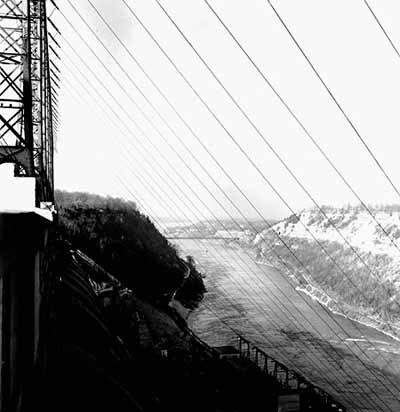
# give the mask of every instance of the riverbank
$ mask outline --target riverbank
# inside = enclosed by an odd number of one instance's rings
[[[276,269],[277,267],[286,274],[288,278],[292,281],[295,288],[299,291],[325,307],[330,311],[335,314],[369,327],[373,328],[400,342],[400,322],[392,323],[384,320],[378,316],[373,316],[367,312],[367,309],[355,308],[337,299],[332,297],[311,283],[303,277],[303,281],[301,282],[293,275],[283,268],[279,266],[279,262],[274,265],[269,262],[261,259],[256,259],[257,264],[264,265]]]

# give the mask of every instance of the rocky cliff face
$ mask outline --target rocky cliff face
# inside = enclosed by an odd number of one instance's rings
[[[322,212],[316,208],[304,210],[281,221],[270,228],[262,231],[254,238],[252,243],[256,250],[259,258],[274,263],[295,279],[297,287],[335,309],[358,318],[367,319],[380,328],[398,335],[400,323],[400,207],[396,206],[371,207],[371,214],[362,207],[346,207],[342,208],[324,207]],[[287,244],[290,250],[284,245],[280,238]],[[289,266],[284,268],[282,260]]]

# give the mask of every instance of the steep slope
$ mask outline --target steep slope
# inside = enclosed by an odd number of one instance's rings
[[[201,274],[197,271],[191,259],[182,259],[174,248],[157,229],[148,217],[138,211],[134,203],[125,201],[121,199],[109,198],[79,192],[73,193],[57,191],[56,196],[59,212],[58,223],[63,234],[75,247],[80,249],[117,278],[140,295],[153,301],[162,301],[167,304],[174,296],[189,309],[195,308],[203,298],[205,290]]]
[[[346,244],[346,240],[353,246],[366,253],[370,252],[376,255],[383,254],[390,256],[396,259],[400,258],[400,250],[395,247],[392,241],[397,242],[400,237],[400,210],[381,210],[376,208],[372,210],[374,218],[366,211],[360,208],[338,208],[324,207],[323,209],[325,216],[317,209],[309,209],[278,223],[274,227],[275,231],[287,236],[313,240],[312,236],[304,227],[305,225],[318,240],[324,240]],[[382,229],[378,224],[382,225]]]
[[[290,217],[259,233],[253,241],[259,258],[277,265],[294,279],[299,289],[308,293],[333,309],[367,322],[393,334],[399,335],[400,317],[400,249],[397,245],[400,235],[400,208],[396,206],[371,208],[374,218],[360,207],[347,207],[343,208],[323,207],[324,214],[316,209],[308,209]],[[278,234],[292,250],[290,252],[279,239]],[[280,256],[285,263],[284,265],[276,255]]]

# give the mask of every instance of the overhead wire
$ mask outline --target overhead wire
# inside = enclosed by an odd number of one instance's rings
[[[98,15],[117,38],[122,45],[152,84],[159,92],[173,110],[185,124],[189,129],[191,133],[202,146],[224,174],[229,179],[257,213],[267,226],[269,229],[271,226],[270,224],[255,206],[254,204],[226,171],[205,145],[201,141],[198,136],[176,110],[176,109],[158,87],[132,54],[121,41],[93,4],[88,0]],[[241,216],[247,221],[250,226],[254,228],[253,224],[249,221],[246,217],[216,181],[198,159],[185,144],[183,140],[174,132],[174,135],[186,150],[189,155],[191,156],[218,188],[224,196]],[[283,244],[291,251],[290,249],[283,239],[279,237],[279,235],[275,233]],[[160,118],[161,117],[159,111],[152,105],[151,105]],[[219,202],[220,207],[224,208]],[[180,160],[184,161],[181,156]],[[203,183],[199,181],[201,185]],[[167,125],[171,129],[171,128]]]
[[[266,0],[274,13],[300,52],[306,60],[308,64],[321,83],[328,94],[339,110],[342,114],[346,121],[354,132],[360,142],[372,159],[399,198],[400,198],[400,192],[380,162],[377,158],[360,132],[344,109],[342,105],[333,93],[311,60],[306,53],[304,49],[300,44],[276,8],[270,0]]]
[[[210,108],[204,100],[193,87],[180,70],[147,28],[131,7],[127,4],[125,0],[122,0],[129,10],[134,17],[139,23],[156,45],[182,78],[189,87],[202,102],[210,113],[226,132],[230,138],[234,140],[234,138]],[[349,278],[346,273],[337,263],[330,255],[330,258],[335,265],[347,278]],[[324,250],[323,246],[319,242],[312,233],[311,234],[309,230],[305,225],[305,228],[313,237],[320,246],[322,250]],[[280,194],[276,191],[277,194],[290,210],[295,213],[293,209],[286,203]],[[248,156],[246,152],[245,153],[242,148],[242,152],[254,166],[257,170],[257,167]],[[264,177],[268,184],[268,179],[264,176]],[[355,286],[351,279],[349,279],[351,283]],[[325,252],[329,257],[329,255],[325,250]],[[365,295],[363,299],[366,299]],[[158,4],[160,3],[156,0]]]
[[[265,73],[249,54],[231,30],[212,6],[208,0],[204,0],[204,2],[239,48],[272,91],[291,116],[327,162],[339,177],[345,185],[360,203],[364,209],[371,217],[384,234],[390,241],[393,246],[400,252],[400,248],[376,217],[366,203],[361,198],[346,178],[323,149],[305,125],[272,83]]]
[[[188,152],[192,157],[202,168],[210,178],[217,185],[220,190],[222,190],[219,184],[212,177],[201,164],[197,158],[193,154],[179,137],[171,128],[165,120],[151,102],[146,98],[149,104],[158,115],[172,132],[175,136],[184,146]],[[114,35],[129,53],[134,60],[136,64],[138,64],[142,71],[155,87],[154,83],[144,70],[139,64],[137,60],[129,51],[105,20],[98,11],[96,7],[88,0],[88,1],[96,13],[111,31]],[[104,43],[100,40],[90,27],[88,27],[91,31],[94,36],[99,40],[103,47],[105,47]],[[74,7],[75,12],[79,15],[80,19],[88,26],[86,22]],[[175,151],[182,162],[185,163],[185,161],[173,148],[171,149]],[[229,195],[228,197],[224,191],[223,193],[226,198],[230,200]],[[269,227],[269,224],[262,215],[262,217]],[[219,201],[218,203],[222,208],[224,208]],[[140,89],[140,94],[144,95],[142,91]],[[201,180],[198,181],[204,186]],[[132,80],[129,75],[129,80],[133,81]],[[138,88],[136,84],[135,83],[135,88]],[[252,223],[247,220],[250,224]],[[71,2],[68,0],[69,4]],[[235,204],[232,202],[233,206]],[[243,218],[245,216],[242,214]],[[280,238],[281,242],[283,240]]]
[[[362,0],[366,6],[383,33],[392,48],[398,57],[400,58],[400,53],[398,49],[392,40],[389,34],[383,25],[371,6],[367,0]]]
[[[188,127],[196,139],[202,144],[201,140],[199,138],[193,131],[190,127],[179,114],[173,106],[147,73],[125,45],[116,34],[115,32],[105,20],[104,18],[90,0],[88,1],[99,17],[111,31],[130,56],[149,80],[152,84],[159,92],[169,105],[180,118]],[[237,211],[238,209],[234,203],[226,193],[205,168],[197,158],[187,147],[182,139],[177,135],[173,132],[175,136],[179,141],[185,148],[191,157],[195,160],[206,174],[212,179],[214,183],[235,208]],[[254,205],[236,184],[236,187],[251,205],[255,208]],[[269,227],[270,225],[257,209],[255,209],[268,226]],[[154,111],[164,120],[160,115],[159,111],[149,102]],[[216,160],[214,156],[209,152],[207,148],[203,146],[203,147],[213,159],[215,162]],[[229,175],[228,175],[224,169],[222,170],[226,176],[228,176],[233,183],[235,183]],[[245,218],[251,226],[251,224],[239,210],[243,218]],[[171,130],[168,124],[165,125]],[[217,163],[220,168],[221,168],[221,164]]]
[[[69,46],[74,53],[85,66],[103,87],[104,87],[104,85],[102,81],[93,71],[87,64],[76,52],[72,47],[70,43],[67,41],[68,46]],[[138,127],[136,121],[135,123],[131,117],[130,114],[128,114],[125,108],[121,106],[121,110],[126,114],[131,121],[133,121],[136,127]],[[291,249],[286,245],[284,240],[282,238],[281,241],[285,244],[289,251],[290,252],[292,253]],[[264,218],[264,220],[268,226],[269,227],[270,225],[268,221]],[[110,96],[116,103],[116,100],[114,96],[110,95]],[[139,129],[144,136],[146,135],[143,131],[143,130],[139,128]],[[160,151],[155,147],[153,148],[157,151]],[[279,237],[279,235],[275,233],[274,234]],[[108,90],[105,91],[109,94]],[[293,256],[296,258],[295,254]],[[200,183],[202,184],[201,180]]]
[[[241,315],[237,308],[232,305],[232,300],[228,298],[228,291],[221,285],[218,289],[221,289],[218,295],[218,302],[221,303],[222,299],[228,303],[224,303],[224,308],[230,308],[237,312],[235,316],[235,322],[240,316],[243,322],[247,322],[247,317]],[[276,345],[270,339],[264,327],[261,331],[257,325],[252,325],[252,332],[250,339],[255,336],[254,333],[255,328],[258,332],[260,337],[262,338],[263,346],[267,343],[271,349],[274,348],[276,353]],[[284,360],[280,357],[283,355],[278,352],[276,356],[281,359],[281,361],[287,365],[287,361],[289,360],[290,366],[295,373],[300,373],[299,366],[292,363],[292,360],[285,358]],[[138,199],[137,195],[133,194],[129,186],[119,177],[118,178],[122,185],[126,190],[134,199]],[[208,309],[211,303],[210,301],[210,292],[207,292],[205,299],[207,300],[202,302]],[[156,217],[155,214],[150,212],[151,219],[156,222],[161,228],[165,227]],[[197,263],[203,273],[207,273],[207,269],[199,260]],[[305,359],[308,355],[308,354],[307,347],[303,353]],[[223,323],[228,324],[220,317],[215,317]],[[152,210],[148,206],[144,206],[145,210]],[[356,400],[352,399],[353,406]],[[233,330],[231,326],[229,326],[229,330]],[[165,232],[169,229],[165,228]],[[239,332],[235,331],[235,335]],[[351,406],[350,402],[347,406]]]
[[[316,365],[314,360],[310,356],[309,351],[310,353],[310,349],[307,345],[306,342],[302,342],[304,347],[304,352],[302,352],[304,358],[307,363],[307,357],[310,365],[318,369],[320,365]],[[278,328],[282,328],[282,324],[278,326],[275,322],[275,319],[271,319],[271,314],[265,311],[265,308],[262,308],[261,313],[264,313],[264,316],[266,316],[274,326],[275,331],[280,329]],[[270,338],[265,330],[265,324],[263,333],[259,333],[264,337],[264,346],[266,341],[272,347],[274,346],[274,342],[270,340]],[[237,289],[241,289],[243,291],[242,285],[236,280],[233,277],[228,270],[228,276],[231,280],[232,284],[236,284]],[[242,292],[247,296],[247,300],[253,301],[253,306],[260,309],[260,304],[255,303],[254,298],[246,292]],[[259,330],[260,325],[254,324],[254,322],[249,323],[247,317],[247,322],[250,328]],[[353,406],[355,400],[351,397],[346,399],[346,395],[342,394],[343,398],[349,403],[349,407],[353,402]],[[325,381],[328,387],[332,388],[332,383],[338,382],[337,380],[333,382],[329,381],[322,377],[322,381]],[[216,287],[228,295],[228,292],[221,284]],[[294,365],[291,359],[289,359],[290,363],[295,370],[299,370],[299,366]],[[240,315],[236,306],[232,306],[232,302],[230,302],[231,308],[235,311]],[[332,373],[328,368],[326,371],[327,374]],[[147,188],[149,183],[145,183],[143,186]],[[365,401],[360,398],[360,402],[362,403]],[[220,256],[217,261],[221,262]],[[276,315],[279,322],[280,317]],[[280,357],[281,359],[283,355],[281,353]],[[235,318],[237,323],[237,315]],[[345,384],[344,386],[342,382],[343,388],[345,388]],[[379,405],[379,401],[375,405]],[[288,358],[285,362],[287,363]],[[298,330],[302,330],[297,328],[296,328]],[[276,347],[276,342],[275,345]],[[331,379],[333,378],[328,378]],[[339,380],[340,382],[340,377]]]
[[[180,28],[168,12],[162,5],[159,0],[155,1],[176,29],[200,60],[237,108],[251,125],[256,132],[267,146],[277,158],[294,180],[328,221],[351,250],[358,258],[371,275],[377,277],[365,260],[350,243],[316,201],[309,191],[297,177],[276,150],[272,146],[234,97],[227,89],[222,82]],[[234,143],[245,156],[267,184],[278,196],[288,209],[295,215],[294,210],[280,194],[278,190],[273,186],[271,182],[245,151],[237,140],[233,139]],[[353,280],[341,266],[337,262],[303,221],[300,218],[299,222],[304,228],[309,233],[320,248],[341,272],[347,278],[354,288],[359,289],[355,284]],[[367,297],[360,291],[361,296],[367,301]]]
[[[339,266],[336,260],[332,258],[332,257],[323,246],[310,230],[306,226],[301,220],[300,224],[301,223],[304,227],[310,234],[312,236],[319,246],[341,272],[345,276],[346,276],[352,285],[357,289],[357,287],[352,280],[347,274],[342,267]],[[233,137],[231,134],[230,137],[239,148],[245,156],[257,170],[261,174],[263,178],[270,187],[280,198],[289,209],[292,213],[296,213],[294,211],[271,184],[262,173],[259,169],[244,151]],[[369,266],[365,261],[358,253],[341,234],[339,230],[338,232],[356,255],[358,255],[359,258],[370,273],[373,274],[373,272]],[[151,35],[140,20],[139,21],[142,26],[148,33],[154,41],[156,41]],[[365,295],[361,294],[366,301],[367,299]],[[292,176],[298,181],[294,175],[292,172]],[[128,6],[128,7],[133,14],[132,9]],[[314,201],[314,202],[319,208],[319,205]],[[138,19],[137,15],[135,15],[135,18]],[[125,3],[126,4],[125,0],[121,0]],[[157,44],[160,49],[162,48]],[[227,133],[229,132],[224,128]],[[229,93],[226,89],[224,90]],[[198,55],[200,59],[202,58]],[[168,56],[166,57],[170,60]]]
[[[149,187],[148,184],[144,184],[146,185],[143,185],[143,187],[147,187],[148,188]],[[307,350],[306,348],[305,352],[305,354]],[[272,321],[271,317],[270,320]],[[277,328],[277,326],[274,327]],[[176,217],[178,216],[177,214]],[[152,191],[152,193],[153,193],[153,192]],[[265,311],[265,310],[264,309],[264,311]],[[311,361],[311,360],[310,359],[310,361]],[[315,364],[315,366],[316,366],[316,365]],[[328,381],[328,383],[329,383],[329,382]]]
[[[310,356],[310,352],[312,345],[319,346],[315,341],[313,343],[309,342],[301,342],[303,347],[304,347],[304,351],[301,351],[302,357],[303,357],[302,362],[306,361],[303,365],[303,370],[309,370],[307,367],[307,360]],[[332,388],[332,383],[336,382],[337,386],[339,381],[344,391],[346,391],[346,386],[340,377],[337,379],[329,377],[330,373],[332,375],[337,375],[330,368],[325,369],[330,381],[327,382],[328,386]],[[270,317],[271,315],[270,313],[266,313],[264,307],[260,309],[259,304],[254,305],[254,300],[252,296],[254,292],[250,296],[247,291],[243,293],[247,296],[247,301],[253,301],[252,307],[258,308],[258,314],[264,314],[268,318],[269,318],[271,323],[274,323],[276,321],[272,321]],[[358,402],[361,404],[372,402],[372,400],[370,401],[364,400],[363,396],[362,398],[356,400],[354,396],[346,397],[348,395],[342,394],[343,399],[350,403]],[[227,275],[228,279],[230,279],[232,284],[236,284],[237,289],[243,289],[242,285],[231,275],[229,270]],[[315,365],[315,361],[312,359],[308,359],[309,364],[308,366],[315,367],[318,371],[318,369],[322,369],[320,365]],[[260,323],[256,324],[253,322],[247,322],[249,327],[260,330],[258,329],[261,325]],[[272,348],[273,342],[270,341],[266,334],[269,332],[264,330],[264,332],[259,334],[264,336],[265,340],[269,341]],[[380,404],[379,397],[375,394],[378,401],[374,401],[374,408],[380,408]],[[275,326],[275,331],[278,330],[282,331],[282,327],[284,326],[284,322],[282,324]],[[224,289],[220,284],[217,288],[224,290]],[[233,310],[238,311],[237,307],[235,305]],[[296,330],[300,332],[302,330],[297,328],[296,326]],[[301,369],[298,364],[296,370]],[[221,262],[220,255],[217,261]],[[276,315],[278,322],[280,317]],[[240,305],[240,301],[235,303]],[[148,187],[148,185],[146,182],[145,186]],[[324,378],[321,380],[326,381],[326,379]],[[237,324],[237,317],[235,321]],[[281,354],[280,357],[285,356]],[[313,358],[317,359],[314,355]],[[296,355],[299,355],[298,351]],[[237,313],[240,315],[240,312]],[[321,359],[318,360],[321,362]],[[311,347],[309,346],[311,343]],[[264,328],[265,330],[265,323]],[[331,380],[334,379],[334,381]],[[340,389],[337,390],[340,391]],[[279,338],[278,341],[279,343]],[[358,387],[358,382],[357,385]]]

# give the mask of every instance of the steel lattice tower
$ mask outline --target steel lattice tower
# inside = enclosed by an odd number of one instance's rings
[[[50,76],[52,71],[50,67],[46,7],[46,0],[0,0],[0,163],[14,163],[16,176],[28,176],[36,178],[36,202],[38,206],[42,202],[53,202],[54,191],[53,180],[53,154],[54,150],[53,137],[53,127],[54,117],[52,105],[54,99]]]

